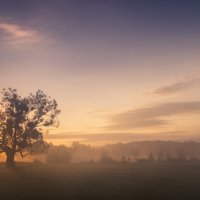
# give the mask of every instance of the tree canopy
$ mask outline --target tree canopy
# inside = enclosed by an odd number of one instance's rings
[[[37,90],[36,93],[30,95],[26,97],[22,97],[18,94],[16,89],[8,88],[10,89],[3,89],[2,93],[2,97],[0,101],[0,153],[4,152],[7,158],[6,161],[6,166],[11,168],[14,167],[14,157],[16,153],[20,153],[22,157],[28,154],[36,153],[45,149],[45,143],[43,139],[43,134],[48,128],[53,126],[57,127],[59,124],[57,116],[60,112],[57,107],[58,107],[57,101],[48,96],[41,90]]]

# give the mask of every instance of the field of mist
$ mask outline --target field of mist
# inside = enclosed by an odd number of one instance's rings
[[[16,157],[16,161],[23,162],[46,163],[66,163],[93,162],[103,162],[107,163],[112,162],[128,162],[132,163],[139,162],[151,162],[155,163],[162,162],[200,162],[200,143],[192,141],[181,142],[169,141],[139,141],[137,142],[121,143],[102,145],[104,146],[96,146],[88,145],[77,142],[73,142],[71,146],[49,144],[48,149],[45,153],[37,155],[31,156],[27,156],[22,159],[19,153]],[[1,153],[1,161],[4,161],[5,157]]]
[[[1,157],[0,172],[0,187],[1,199],[5,200],[26,199],[34,200],[39,199],[78,199],[100,199],[108,200],[135,199],[141,200],[158,199],[167,200],[171,199],[175,200],[196,199],[200,196],[199,184],[200,176],[200,143],[191,141],[185,142],[159,141],[143,141],[139,142],[119,143],[96,147],[75,142],[69,147],[62,145],[57,145],[49,144],[48,151],[42,154],[33,156],[29,156],[22,160],[18,155],[16,159],[16,169],[5,169],[4,156]]]

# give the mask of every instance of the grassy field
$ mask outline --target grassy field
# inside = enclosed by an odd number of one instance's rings
[[[30,200],[35,199],[39,200],[46,199],[67,199],[71,200],[76,199],[78,200],[83,199],[103,200],[132,199],[141,200],[139,199],[158,200],[169,200],[200,199],[200,164],[196,163],[162,163],[158,164],[148,163],[140,163],[134,164],[124,163],[110,164],[88,163],[83,163],[79,164],[71,164],[67,165],[61,164],[45,164],[41,165],[31,164],[18,164],[18,168],[14,170],[10,170],[6,169],[1,166],[0,171],[0,200],[15,199],[22,200],[26,199]]]

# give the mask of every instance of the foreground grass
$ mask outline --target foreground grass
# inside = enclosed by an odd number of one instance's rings
[[[35,199],[39,200],[42,199],[71,199],[92,199],[96,200],[100,199],[104,200],[111,199],[115,200],[120,199],[134,199],[138,200],[142,199],[155,200],[159,199],[161,200],[178,199],[182,200],[187,199],[200,199],[200,164],[196,163],[164,163],[160,164],[146,163],[129,164],[129,163],[106,164],[92,163],[83,163],[79,164],[71,164],[67,165],[61,164],[45,164],[41,165],[27,164],[18,164],[18,168],[14,170],[9,170],[2,167],[0,169],[0,200],[17,199],[21,200],[26,199],[30,200]]]

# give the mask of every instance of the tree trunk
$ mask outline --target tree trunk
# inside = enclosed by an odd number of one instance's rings
[[[8,152],[10,153],[6,153],[7,158],[6,159],[6,168],[15,168],[14,155],[16,155],[12,152]]]

